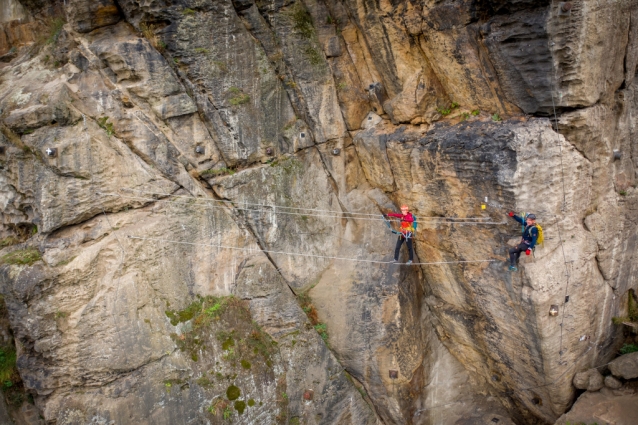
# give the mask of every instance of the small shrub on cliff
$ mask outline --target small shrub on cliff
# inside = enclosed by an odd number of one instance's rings
[[[14,251],[3,256],[1,260],[0,259],[0,264],[25,265],[31,266],[42,258],[40,253],[38,249],[34,248],[26,248],[28,249]]]
[[[478,116],[480,113],[480,109],[474,109],[476,110],[472,110],[471,113],[472,116]]]
[[[619,351],[621,355],[627,354],[635,352],[638,352],[638,344],[624,344],[620,351]]]
[[[242,92],[240,88],[234,87],[230,87],[228,91],[233,96],[229,99],[229,103],[234,106],[241,105],[249,102],[250,100],[250,96]]]
[[[56,43],[58,39],[63,27],[65,23],[64,19],[60,17],[56,17],[47,22],[48,30],[48,36],[46,39],[46,44],[52,44]]]
[[[494,113],[491,117],[494,122],[502,121],[502,119],[498,113]]]
[[[160,40],[156,33],[156,26],[153,24],[140,23],[140,29],[144,38],[146,38],[153,47],[160,52],[162,52],[166,49],[166,44]]]
[[[294,29],[301,35],[305,38],[309,39],[313,36],[314,32],[314,28],[312,18],[306,9],[302,5],[298,3],[293,9],[291,14],[293,21]]]
[[[17,357],[15,349],[12,347],[0,347],[0,383],[5,387],[9,387],[13,385],[12,381],[16,376],[17,371],[16,368],[16,363]],[[8,381],[11,384],[7,384]]]
[[[192,9],[188,8],[186,8],[182,10],[182,13],[187,16],[192,16],[196,14],[196,11]]]
[[[102,117],[97,119],[98,125],[103,129],[104,129],[108,136],[110,137],[115,133],[113,123],[109,122],[108,123],[109,117]]]
[[[323,323],[320,323],[314,326],[314,327],[324,341],[325,342],[327,342],[328,338],[327,327],[327,325]]]
[[[451,109],[445,108],[437,108],[437,113],[438,111],[441,115],[446,116],[450,114],[451,113]]]
[[[231,417],[233,412],[232,411],[230,407],[226,407],[223,412],[223,419],[225,420],[229,420]]]

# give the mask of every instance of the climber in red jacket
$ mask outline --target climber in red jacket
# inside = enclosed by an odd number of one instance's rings
[[[406,264],[412,264],[414,254],[412,241],[414,233],[414,229],[413,224],[415,220],[412,214],[410,213],[407,205],[401,205],[401,213],[388,213],[387,216],[401,219],[401,223],[399,235],[396,245],[394,257],[394,262],[397,264],[401,246],[405,242],[408,248],[409,254],[409,260]]]

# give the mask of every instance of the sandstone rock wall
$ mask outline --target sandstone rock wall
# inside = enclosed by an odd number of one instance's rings
[[[636,288],[636,166],[636,1],[478,1],[190,0],[186,1],[70,0],[10,2],[2,11],[0,90],[0,188],[2,252],[1,284],[17,346],[19,374],[46,423],[220,423],[229,418],[238,423],[401,424],[554,423],[574,402],[573,374],[612,359],[623,335],[610,318],[626,314],[628,290]],[[407,202],[420,220],[415,244],[418,266],[391,265],[395,240],[380,215]],[[535,212],[543,227],[547,242],[523,259],[518,273],[507,272],[507,248],[517,243],[521,228],[506,216],[507,210]],[[240,405],[225,392],[232,384],[241,390]],[[34,248],[43,258],[21,261]],[[547,314],[556,304],[559,316]]]

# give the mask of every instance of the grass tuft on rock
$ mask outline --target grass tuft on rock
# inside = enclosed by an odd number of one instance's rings
[[[302,309],[307,316],[314,328],[320,336],[327,345],[329,336],[326,324],[319,321],[317,311],[310,298],[307,293],[302,293],[297,296]]]
[[[293,21],[293,25],[295,30],[306,39],[311,39],[315,32],[311,15],[308,12],[299,2],[293,9],[291,14]]]
[[[233,86],[228,89],[228,92],[232,95],[229,99],[229,103],[234,106],[236,106],[248,103],[250,100],[250,96],[246,94],[239,88]]]
[[[115,134],[114,127],[113,123],[109,122],[108,123],[109,117],[102,117],[97,119],[97,122],[99,126],[103,129],[104,129],[108,136],[109,137],[110,137]]]
[[[63,27],[65,23],[64,19],[60,17],[56,17],[49,20],[46,24],[48,28],[48,35],[46,39],[46,44],[52,44],[56,43],[58,39]]]
[[[0,259],[0,264],[21,265],[26,265],[31,266],[36,262],[42,259],[41,255],[38,249],[34,248],[26,248],[28,249],[14,251],[3,256],[1,260]]]
[[[140,30],[142,34],[157,51],[161,53],[167,48],[166,44],[160,39],[156,33],[157,27],[155,24],[150,24],[142,22],[140,25]]]
[[[620,317],[613,317],[611,321],[615,324],[622,324],[628,322],[634,323],[638,323],[638,301],[636,298],[636,294],[631,288],[628,292],[627,311],[627,315]]]

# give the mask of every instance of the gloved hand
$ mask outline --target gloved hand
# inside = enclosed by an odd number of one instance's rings
[[[525,252],[527,256],[531,255],[531,250],[529,249],[528,248]]]
[[[511,211],[507,214],[511,217],[515,216],[514,215],[514,212]]]

